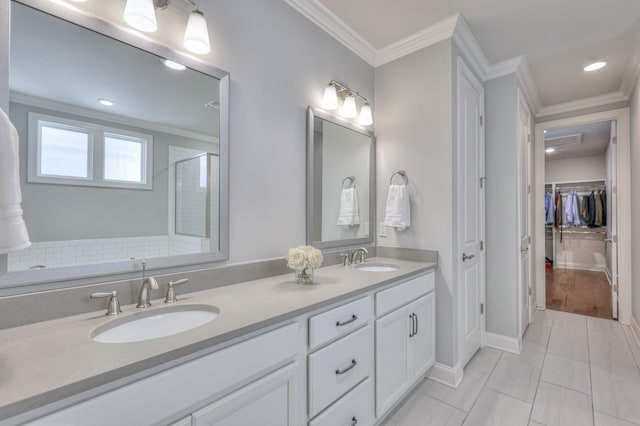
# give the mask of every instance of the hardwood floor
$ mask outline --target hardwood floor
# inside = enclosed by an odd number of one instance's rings
[[[546,308],[560,311],[607,319],[612,319],[611,289],[604,272],[599,272],[564,269],[546,270]]]

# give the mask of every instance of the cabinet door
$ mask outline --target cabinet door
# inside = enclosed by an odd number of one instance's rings
[[[294,383],[297,364],[292,364],[266,377],[248,385],[220,400],[215,402],[193,414],[193,426],[294,426],[294,416],[295,398],[297,390]]]
[[[376,321],[376,414],[378,418],[394,404],[405,390],[408,377],[408,353],[407,353],[411,319],[406,308],[402,308],[392,312]]]
[[[433,292],[408,305],[408,315],[414,315],[414,322],[409,324],[414,328],[408,343],[408,357],[409,361],[408,374],[410,385],[422,377],[435,362],[435,307],[434,303],[435,299],[435,295]]]

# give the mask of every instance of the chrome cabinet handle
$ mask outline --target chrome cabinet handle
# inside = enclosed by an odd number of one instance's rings
[[[340,321],[336,322],[336,326],[341,327],[339,326],[344,326],[353,322],[357,320],[358,319],[357,315],[353,314],[351,318],[351,319],[342,322]]]
[[[357,365],[357,361],[354,359],[353,359],[350,365],[342,370],[338,369],[335,372],[336,375],[340,375],[344,374],[352,369]]]
[[[413,313],[408,315],[411,321],[411,330],[409,336],[410,338],[414,336],[414,332],[415,326],[414,320]]]
[[[473,259],[476,256],[474,255],[466,255],[464,252],[462,255],[462,260],[463,262],[469,260]]]
[[[419,321],[418,317],[414,312],[415,324],[415,331],[414,336],[418,334],[419,326]]]
[[[356,417],[357,416],[353,416],[351,426],[353,426],[357,425],[358,421]]]

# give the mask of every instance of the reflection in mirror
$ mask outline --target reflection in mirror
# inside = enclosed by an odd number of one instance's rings
[[[309,107],[307,123],[308,180],[307,187],[307,243],[323,248],[327,248],[359,244],[373,243],[374,207],[373,193],[374,183],[374,141],[372,133],[359,127],[335,118],[321,111]]]
[[[205,65],[199,68],[216,70],[216,78],[191,68],[182,69],[170,68],[161,57],[13,1],[11,10],[10,117],[18,130],[21,142],[20,163],[24,216],[33,245],[27,250],[9,254],[8,272],[101,264],[113,262],[158,258],[156,268],[223,259],[226,241],[221,241],[221,168],[224,160],[221,156],[221,87],[219,78],[226,74]],[[164,260],[174,255],[208,255],[172,261]],[[158,48],[166,58],[173,52]]]

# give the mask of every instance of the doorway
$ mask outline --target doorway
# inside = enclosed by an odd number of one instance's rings
[[[538,124],[536,130],[536,204],[541,212],[536,212],[536,301],[539,309],[551,309],[610,319],[620,319],[624,324],[629,314],[624,297],[630,289],[630,265],[622,254],[623,247],[630,246],[630,240],[622,230],[630,228],[630,217],[623,205],[629,202],[628,109],[607,112]]]

